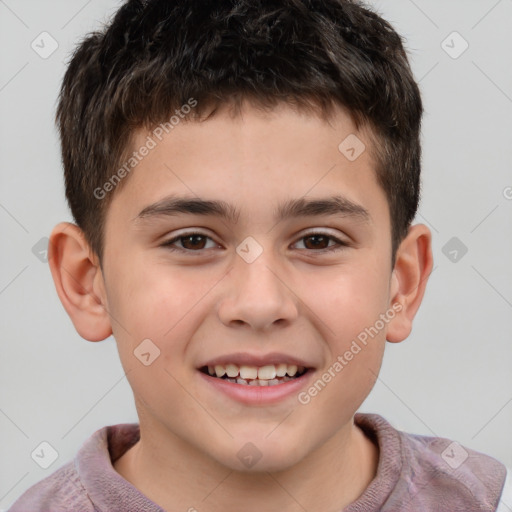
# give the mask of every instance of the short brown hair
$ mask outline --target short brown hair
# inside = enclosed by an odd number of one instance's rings
[[[56,117],[60,134],[67,200],[75,220],[101,261],[104,243],[103,238],[105,213],[114,192],[99,200],[93,192],[112,176],[126,158],[134,131],[144,127],[149,129],[168,120],[172,113],[193,98],[198,102],[191,119],[212,108],[232,102],[237,109],[245,98],[264,109],[271,109],[280,101],[330,118],[333,104],[341,105],[349,111],[357,127],[368,126],[374,138],[372,152],[375,158],[377,178],[388,199],[392,228],[393,263],[396,249],[405,235],[417,211],[420,189],[420,126],[423,109],[419,88],[413,77],[401,38],[385,20],[360,2],[348,0],[225,0],[206,1],[172,0],[128,0],[117,12],[110,24],[101,31],[89,34],[78,46],[71,59],[62,83]]]

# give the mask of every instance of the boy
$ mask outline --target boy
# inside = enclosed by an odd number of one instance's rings
[[[425,225],[411,225],[419,201],[421,99],[400,40],[389,24],[360,4],[346,0],[258,2],[127,1],[104,32],[92,34],[77,48],[64,79],[57,114],[61,138],[67,198],[77,224],[61,223],[51,233],[49,262],[59,297],[82,338],[97,342],[113,334],[135,399],[140,424],[107,426],[87,440],[76,459],[27,491],[10,510],[231,511],[482,511],[507,510],[511,492],[507,470],[499,461],[444,439],[402,433],[378,415],[356,413],[377,380],[386,341],[397,343],[408,337],[432,268],[431,235]]]

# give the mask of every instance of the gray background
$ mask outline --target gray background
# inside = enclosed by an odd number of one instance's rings
[[[390,0],[371,2],[405,38],[415,75],[421,86],[426,112],[424,120],[423,199],[417,221],[427,223],[433,231],[435,267],[411,337],[401,344],[388,344],[379,380],[360,411],[380,413],[397,428],[418,434],[442,436],[493,456],[512,468],[512,314],[512,65],[512,0]],[[103,425],[137,421],[132,395],[118,358],[113,338],[100,343],[89,343],[78,336],[57,297],[47,263],[39,261],[38,244],[60,220],[72,220],[65,204],[58,141],[53,121],[57,94],[69,52],[83,34],[98,27],[117,9],[117,0],[62,0],[56,1],[0,0],[0,106],[1,110],[0,133],[0,221],[2,240],[0,259],[1,370],[0,375],[0,508],[6,508],[27,488],[55,470],[73,457],[85,439]],[[48,469],[39,468],[30,455],[44,440],[58,452],[58,457]],[[46,31],[58,43],[57,51],[43,59],[30,45],[34,40],[40,53],[52,49]]]

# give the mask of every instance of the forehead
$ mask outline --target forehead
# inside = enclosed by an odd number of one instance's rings
[[[236,117],[227,109],[221,109],[206,120],[185,120],[171,125],[160,125],[149,131],[139,130],[134,134],[132,148],[134,153],[142,153],[144,147],[151,147],[140,160],[114,198],[114,203],[122,203],[133,218],[146,210],[142,217],[149,215],[149,209],[167,208],[169,195],[215,201],[224,203],[224,214],[231,210],[232,218],[253,214],[284,215],[283,209],[297,208],[299,204],[283,206],[279,198],[298,199],[336,197],[348,208],[363,214],[370,211],[377,203],[376,195],[382,203],[383,195],[377,182],[370,138],[366,131],[357,131],[351,118],[342,107],[328,121],[314,114],[296,111],[283,103],[269,113],[246,104]],[[219,208],[212,208],[209,213],[219,213]]]

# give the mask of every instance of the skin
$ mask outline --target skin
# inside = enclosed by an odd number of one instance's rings
[[[432,268],[431,233],[425,225],[414,225],[398,249],[395,266],[391,269],[391,227],[387,198],[377,182],[367,133],[356,130],[349,116],[341,107],[330,124],[311,114],[299,114],[285,104],[266,114],[246,103],[241,117],[230,116],[225,107],[207,122],[181,122],[138,165],[115,194],[106,216],[104,256],[101,267],[78,227],[66,222],[55,227],[50,238],[50,266],[59,297],[80,335],[89,341],[100,341],[113,334],[133,392],[140,421],[141,440],[113,464],[117,471],[165,510],[227,511],[335,511],[358,499],[375,476],[379,458],[378,449],[353,422],[354,414],[373,388],[382,362],[386,340],[399,343],[409,335]],[[301,357],[312,365],[320,377],[362,332],[398,302],[402,310],[305,406],[295,396],[265,407],[240,404],[204,383],[197,370],[198,365],[217,356],[243,351],[258,354],[276,351]],[[241,211],[236,223],[215,216],[183,215],[136,218],[145,207],[172,194],[228,201]],[[368,210],[368,219],[347,215],[291,218],[275,223],[273,207],[288,199],[329,197],[335,192]],[[349,134],[356,134],[368,148],[352,163],[337,148]],[[132,352],[147,337],[160,349],[160,355],[149,367],[142,364]],[[248,235],[254,238],[264,251],[254,262],[248,264],[235,250]],[[263,457],[250,469],[243,466],[236,453],[249,441],[256,446]],[[178,239],[175,252],[160,244],[188,231],[199,231],[206,236],[191,244],[189,239]],[[339,245],[330,237],[314,245],[305,230],[337,238],[346,244],[337,252],[321,251]],[[148,134],[139,130],[133,147],[141,147]]]

